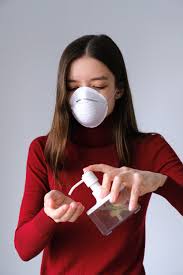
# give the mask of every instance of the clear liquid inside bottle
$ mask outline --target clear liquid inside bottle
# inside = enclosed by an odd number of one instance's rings
[[[124,199],[124,196],[120,196],[122,197],[121,201],[119,200],[118,199],[118,203],[114,204],[110,202],[109,197],[102,203],[98,203],[87,212],[87,213],[91,220],[92,220],[103,235],[109,235],[112,231],[115,228],[124,221],[132,216],[140,210],[140,205],[138,205],[136,209],[133,211],[129,211],[128,206],[129,208],[129,201],[126,196],[126,199]]]

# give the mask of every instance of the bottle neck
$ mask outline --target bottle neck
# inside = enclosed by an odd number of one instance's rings
[[[95,197],[96,201],[100,200],[101,198],[100,199],[101,185],[97,182],[94,183],[94,184],[90,186],[90,188],[92,191],[92,195]]]

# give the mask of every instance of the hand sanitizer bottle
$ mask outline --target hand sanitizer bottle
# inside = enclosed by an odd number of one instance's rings
[[[77,183],[70,189],[69,194],[70,196],[76,187],[77,187],[82,183],[84,182],[93,192],[92,193],[96,200],[96,204],[91,208],[87,211],[87,214],[97,227],[103,235],[108,235],[113,232],[111,231],[115,228],[125,220],[140,210],[140,205],[134,210],[136,211],[129,211],[128,206],[129,208],[129,198],[124,199],[124,196],[123,198],[120,202],[119,200],[117,204],[112,204],[110,201],[111,194],[110,194],[105,197],[101,199],[100,196],[101,186],[99,182],[98,183],[98,179],[93,172],[89,171],[86,171],[82,176],[82,180]],[[124,192],[124,188],[123,186],[120,192]]]

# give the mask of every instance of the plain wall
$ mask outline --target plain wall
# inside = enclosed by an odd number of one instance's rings
[[[0,0],[0,7],[0,133],[1,171],[0,175],[1,191],[0,261],[0,274],[5,275],[39,274],[41,256],[37,257],[28,262],[23,262],[18,256],[13,245],[14,232],[17,222],[24,186],[26,161],[29,144],[35,137],[46,134],[50,127],[54,108],[58,62],[61,54],[66,45],[74,39],[85,34],[94,34],[105,33],[112,37],[123,53],[128,73],[136,114],[140,129],[146,131],[156,131],[162,134],[177,153],[181,160],[183,159],[183,110],[182,106],[183,98],[183,0],[163,1],[159,0],[149,1],[95,1],[78,1],[50,1],[46,0],[18,1]],[[148,275],[177,275],[183,274],[182,250],[183,244],[183,222],[182,217],[165,199],[154,195],[150,204],[147,217],[145,258],[144,263]]]

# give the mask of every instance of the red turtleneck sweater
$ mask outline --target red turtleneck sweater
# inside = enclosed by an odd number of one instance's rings
[[[52,189],[57,189],[67,194],[73,184],[79,181],[83,172],[83,168],[91,164],[102,163],[108,164],[115,167],[119,167],[119,163],[115,146],[111,137],[111,125],[107,119],[101,125],[93,129],[90,129],[79,126],[74,129],[72,137],[72,141],[67,144],[68,157],[63,169],[60,173],[60,178],[61,186],[55,185],[52,173],[44,157],[44,147],[48,136],[42,136],[33,140],[30,146],[28,155],[26,173],[25,188],[21,206],[18,225],[15,234],[15,246],[21,258],[26,261],[30,260],[43,250],[43,255],[41,269],[41,275],[59,275],[63,274],[72,275],[93,275],[98,274],[137,275],[141,275],[145,274],[143,263],[145,240],[145,217],[151,193],[147,194],[140,198],[141,210],[116,228],[111,234],[104,237],[84,212],[75,223],[56,223],[49,217],[45,213],[43,207],[44,195]],[[132,141],[132,161],[130,167],[142,170],[147,170],[161,173],[167,175],[168,177],[163,187],[159,188],[156,192],[164,197],[183,215],[183,165],[173,150],[161,135],[157,134],[149,134],[144,137],[138,138]],[[86,211],[96,203],[91,194],[91,191],[83,184],[74,191],[72,197],[75,201],[80,201],[85,205]],[[101,182],[103,175],[97,174]]]

